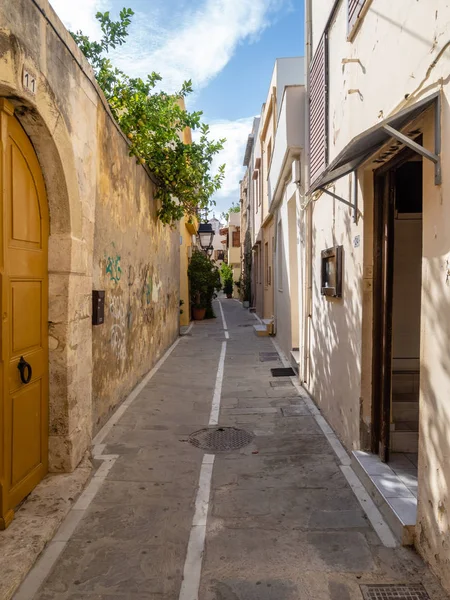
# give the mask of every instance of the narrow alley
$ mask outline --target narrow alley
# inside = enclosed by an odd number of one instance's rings
[[[162,359],[138,395],[130,396],[94,440],[95,474],[56,535],[15,596],[16,600],[321,600],[362,600],[365,584],[422,584],[432,600],[447,598],[431,573],[413,550],[399,547],[351,470],[349,458],[308,396],[288,377],[272,377],[271,369],[284,366],[271,338],[254,336],[255,317],[234,300],[215,301],[216,320],[196,322]],[[204,451],[188,441],[194,432],[217,425],[245,431],[231,442],[245,442],[245,432],[250,433],[248,445],[229,451]],[[394,598],[387,595],[374,595],[370,598]]]

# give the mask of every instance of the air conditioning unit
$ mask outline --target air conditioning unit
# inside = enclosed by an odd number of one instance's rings
[[[292,164],[292,182],[297,184],[301,182],[301,165],[300,160],[294,160]]]

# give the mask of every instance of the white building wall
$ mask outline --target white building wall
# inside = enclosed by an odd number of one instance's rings
[[[351,43],[347,38],[347,2],[340,2],[329,32],[329,157],[330,161],[357,135],[393,113],[438,90],[442,91],[442,186],[434,186],[434,166],[425,159],[423,165],[423,234],[421,336],[421,370],[418,519],[416,545],[450,590],[450,442],[450,356],[448,352],[450,301],[448,266],[450,262],[450,173],[448,167],[450,145],[449,75],[450,69],[450,5],[444,0],[415,1],[372,0]],[[373,164],[367,170],[359,169],[358,180],[360,217],[357,225],[353,223],[351,209],[324,195],[314,201],[312,211],[313,224],[312,317],[309,326],[311,332],[309,388],[347,448],[359,448],[362,431],[369,429],[371,424],[371,371],[372,281],[373,258],[372,215]],[[320,295],[320,251],[334,244],[344,245],[343,299],[327,300]],[[321,36],[331,8],[331,1],[312,2],[313,40],[314,49]],[[420,120],[426,147],[434,152],[434,122],[432,111]],[[345,198],[351,199],[353,177],[347,176],[336,182],[330,189]]]

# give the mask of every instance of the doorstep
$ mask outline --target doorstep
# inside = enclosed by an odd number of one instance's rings
[[[299,371],[300,355],[299,349],[295,348],[297,349],[293,349],[290,353],[290,361],[292,366],[297,373],[297,375]]]
[[[417,470],[414,477],[414,464],[410,462],[409,477],[402,472],[392,468],[389,464],[383,463],[377,455],[361,451],[352,451],[352,465],[355,472],[381,512],[394,534],[405,547],[413,544],[417,514]],[[409,460],[403,455],[399,455],[400,460]]]
[[[33,490],[17,510],[13,521],[5,531],[0,531],[0,600],[10,600],[17,589],[36,561],[48,542],[51,540],[90,478],[92,470],[92,465],[86,457],[73,473],[50,474]]]

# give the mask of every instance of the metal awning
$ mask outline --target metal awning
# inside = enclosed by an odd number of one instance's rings
[[[338,155],[332,162],[313,183],[306,194],[310,195],[319,190],[325,191],[324,186],[358,169],[369,157],[375,153],[393,138],[435,163],[435,184],[439,185],[441,181],[440,154],[441,139],[440,116],[440,91],[435,93],[402,110],[355,137]],[[435,105],[435,149],[432,153],[400,131],[413,121],[432,105]]]

